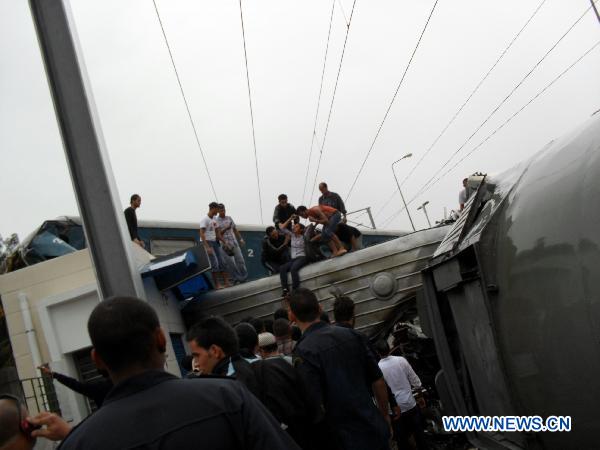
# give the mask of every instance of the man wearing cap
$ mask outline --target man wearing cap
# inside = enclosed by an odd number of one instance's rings
[[[226,209],[224,204],[220,203],[218,215],[216,217],[216,221],[222,235],[223,241],[221,245],[224,255],[222,255],[230,274],[233,279],[234,283],[240,283],[246,281],[248,274],[245,261],[240,246],[245,246],[245,242],[237,228],[235,223],[231,217],[226,215]]]
[[[229,286],[229,278],[227,273],[224,268],[221,253],[221,249],[218,242],[223,240],[220,230],[216,221],[216,216],[219,210],[219,204],[212,201],[209,205],[209,210],[206,216],[200,222],[200,237],[210,261],[214,285],[217,290]],[[223,284],[220,283],[222,278]]]
[[[306,400],[306,391],[298,374],[292,366],[290,357],[281,355],[278,350],[276,338],[272,333],[265,332],[258,335],[258,346],[262,360],[253,363],[252,367],[262,387],[259,399],[282,425],[294,440],[305,450],[315,448],[310,439],[309,418],[309,410]]]

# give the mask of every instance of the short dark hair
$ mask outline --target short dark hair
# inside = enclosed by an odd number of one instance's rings
[[[239,344],[239,348],[248,350],[253,351],[258,344],[258,334],[254,327],[250,323],[242,322],[235,327],[235,332],[237,336]]]
[[[288,198],[286,194],[281,194],[278,196],[278,200],[280,201],[283,200],[287,200]]]
[[[308,208],[306,206],[302,205],[300,205],[296,210],[297,213],[300,214],[304,213]]]
[[[298,288],[292,292],[289,302],[290,307],[297,319],[301,322],[311,322],[317,319],[320,314],[318,300],[314,293],[308,289],[304,288]]]
[[[239,345],[238,338],[234,330],[222,317],[212,316],[202,320],[191,327],[186,334],[187,341],[194,341],[199,346],[207,350],[213,345],[219,346],[227,357],[239,351]]]
[[[283,308],[279,308],[274,312],[273,317],[273,318],[275,321],[282,318],[288,320],[288,313],[287,309]]]
[[[8,400],[11,406],[0,409],[0,446],[3,446],[10,441],[14,437],[19,434],[20,428],[20,422],[22,418],[21,409],[22,408],[20,400],[10,394],[2,394],[2,400]]]
[[[273,333],[273,326],[274,322],[273,319],[267,318],[263,320],[264,330],[266,332]]]
[[[218,205],[219,209],[225,209],[225,205],[223,203],[219,203]]]
[[[381,358],[388,356],[390,352],[390,348],[388,343],[386,340],[380,339],[374,344],[374,348],[375,350],[379,355]]]
[[[134,201],[139,199],[141,198],[140,195],[136,194],[133,194],[130,198],[130,203],[134,202]]]
[[[252,325],[255,330],[257,333],[261,333],[265,331],[265,325],[263,320],[259,318],[253,318],[247,321],[250,325]]]
[[[265,231],[267,235],[271,235],[270,234],[274,229],[275,231],[275,227],[274,226],[271,226],[267,227]]]
[[[288,320],[283,318],[279,318],[274,321],[273,326],[273,333],[275,336],[280,338],[290,336],[291,330],[290,324]]]
[[[350,298],[346,296],[342,296],[335,299],[333,306],[333,310],[334,318],[336,322],[345,322],[350,321],[354,317],[355,305],[354,301]]]
[[[327,312],[325,311],[323,311],[320,315],[320,320],[326,323],[330,324],[331,322],[331,321]]]
[[[115,296],[100,302],[93,310],[88,320],[87,326],[89,335],[94,349],[111,371],[119,371],[137,364],[145,365],[151,360],[153,351],[156,351],[156,347],[154,335],[160,325],[156,312],[147,302],[133,297],[119,297]]]
[[[191,372],[193,369],[193,363],[192,365],[193,360],[193,356],[191,355],[184,355],[186,356],[182,357],[179,363],[182,368],[188,372]]]
[[[219,208],[219,203],[212,201],[214,202],[209,203],[209,205],[208,205],[210,209],[217,208]]]
[[[319,184],[326,188],[328,188],[328,186],[326,182],[322,182]]]

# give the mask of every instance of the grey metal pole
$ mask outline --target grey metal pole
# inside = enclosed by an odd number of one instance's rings
[[[369,207],[367,207],[366,210],[372,226],[372,229],[376,229],[376,227],[373,216],[372,217],[371,208]]]
[[[426,207],[429,202],[430,201],[427,201],[424,203],[419,207],[416,209],[420,210],[422,209],[425,215],[429,228],[431,228],[431,223],[427,213]]]
[[[599,22],[600,22],[600,15],[597,8],[595,4],[595,0],[590,0],[592,7]]]
[[[145,297],[142,280],[133,262],[130,239],[125,224],[101,130],[85,69],[69,6],[65,0],[30,0],[30,7],[35,26],[58,123],[78,205],[82,218],[87,241],[94,267],[101,297],[105,298],[114,295]]]
[[[401,190],[400,185],[394,170],[394,164],[408,157],[412,156],[412,154],[408,154],[398,160],[394,162],[393,162],[391,166],[394,177],[395,180],[403,203],[412,227],[414,232],[416,229],[413,222],[407,205]]]

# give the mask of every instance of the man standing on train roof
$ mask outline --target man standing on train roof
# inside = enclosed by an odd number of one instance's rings
[[[145,248],[145,244],[139,237],[138,232],[138,228],[136,212],[135,210],[141,206],[141,196],[137,194],[133,194],[130,199],[130,206],[125,209],[124,214],[126,219],[127,225],[131,240],[143,248]]]
[[[279,224],[285,222],[294,214],[296,214],[296,208],[292,204],[288,203],[288,198],[286,194],[280,194],[278,197],[278,205],[276,205],[273,215],[273,221],[277,230],[279,228]],[[293,225],[290,223],[287,228],[291,231]]]
[[[464,178],[462,182],[463,188],[459,193],[459,203],[460,211],[463,211],[465,205],[468,199],[468,189],[467,191],[468,178]]]
[[[319,185],[319,189],[322,194],[318,200],[318,205],[326,205],[336,209],[343,215],[343,222],[346,223],[346,216],[347,212],[343,201],[337,193],[329,191],[327,183],[321,182]]]
[[[305,206],[299,206],[297,209],[297,214],[303,218],[308,219],[312,222],[323,225],[323,229],[319,239],[328,244],[333,256],[340,256],[346,253],[347,251],[341,243],[338,237],[336,236],[335,231],[342,218],[341,213],[335,208],[325,205],[322,205],[309,208]]]
[[[210,202],[208,214],[200,221],[200,237],[205,249],[210,262],[214,285],[216,289],[220,289],[224,287],[229,287],[229,278],[224,266],[222,250],[218,242],[223,240],[220,230],[216,221],[216,217],[219,210],[219,204],[215,202]],[[221,276],[223,284],[219,281]]]
[[[245,246],[245,242],[237,228],[235,223],[231,217],[226,215],[226,209],[224,204],[219,203],[219,213],[215,218],[222,235],[223,241],[221,245],[225,255],[222,255],[226,263],[226,267],[229,271],[234,283],[240,283],[246,281],[248,274],[245,261],[240,246]]]

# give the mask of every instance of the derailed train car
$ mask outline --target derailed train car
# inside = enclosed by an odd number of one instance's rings
[[[487,416],[571,416],[571,432],[503,433],[471,433],[468,438],[480,448],[505,448],[586,449],[598,448],[600,378],[600,115],[596,115],[574,132],[550,143],[532,158],[504,174],[484,179],[471,197],[464,213],[440,245],[423,274],[424,296],[418,300],[422,331],[434,339],[441,369],[435,380],[447,414]]]

